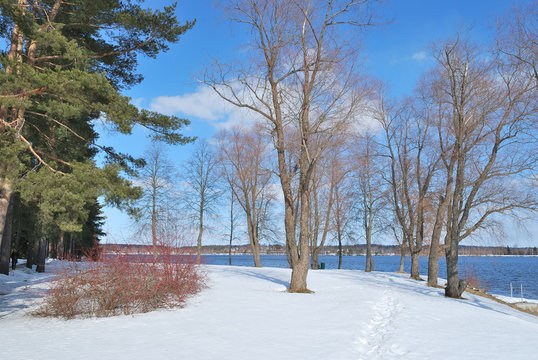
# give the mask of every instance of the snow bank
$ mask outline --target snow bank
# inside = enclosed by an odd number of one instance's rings
[[[538,332],[538,318],[485,298],[465,293],[466,300],[444,299],[442,289],[427,288],[425,283],[409,280],[407,275],[379,272],[368,273],[350,270],[309,271],[308,285],[315,294],[292,294],[285,292],[290,276],[289,269],[207,266],[209,287],[190,300],[185,308],[160,311],[132,316],[64,321],[51,319],[33,318],[26,314],[38,300],[37,296],[23,296],[26,292],[41,288],[43,283],[30,283],[27,289],[15,288],[8,295],[0,296],[0,336],[2,340],[3,358],[40,359],[204,359],[435,359],[479,359],[534,358],[536,354],[536,336]]]

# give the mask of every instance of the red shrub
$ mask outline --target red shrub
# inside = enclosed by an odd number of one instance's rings
[[[101,255],[99,261],[95,261],[89,256],[85,262],[79,263],[71,263],[61,271],[46,297],[43,305],[36,311],[36,315],[68,318],[96,316],[100,317],[147,312],[160,308],[164,308],[182,305],[188,296],[196,294],[203,286],[204,277],[199,268],[192,260],[192,256],[184,253],[179,249],[160,244],[158,260],[154,261],[152,256],[120,254],[111,254]]]

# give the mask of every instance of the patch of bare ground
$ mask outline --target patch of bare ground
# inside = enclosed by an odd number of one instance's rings
[[[517,303],[509,303],[495,297],[482,291],[476,289],[468,288],[465,291],[470,293],[476,295],[490,299],[502,304],[506,305],[517,310],[536,316],[538,316],[538,304],[535,306],[531,306],[527,307],[520,305]],[[521,304],[530,304],[528,303],[518,303]]]

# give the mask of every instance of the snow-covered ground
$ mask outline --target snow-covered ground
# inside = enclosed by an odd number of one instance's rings
[[[185,308],[159,311],[151,313],[110,318],[66,320],[35,318],[27,314],[36,305],[51,274],[27,273],[22,269],[7,277],[0,274],[0,308],[0,336],[2,359],[130,359],[295,359],[532,359],[538,357],[538,318],[484,298],[465,293],[466,300],[444,299],[442,289],[427,288],[424,283],[409,280],[407,275],[379,272],[369,273],[347,270],[309,271],[308,284],[314,294],[293,294],[285,292],[290,276],[289,269],[206,266],[209,286],[189,301]]]

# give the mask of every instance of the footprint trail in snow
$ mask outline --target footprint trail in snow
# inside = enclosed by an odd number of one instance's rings
[[[396,358],[406,353],[404,349],[398,344],[390,342],[394,330],[394,319],[403,307],[398,301],[393,291],[389,289],[385,289],[382,297],[378,303],[373,307],[373,313],[371,319],[355,342],[360,355],[359,359],[385,359]]]

